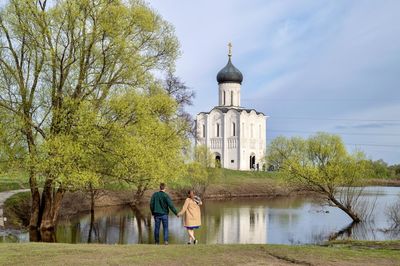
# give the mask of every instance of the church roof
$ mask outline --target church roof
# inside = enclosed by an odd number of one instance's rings
[[[241,72],[233,65],[231,61],[232,54],[231,49],[233,44],[229,43],[229,49],[228,58],[229,56],[228,62],[225,67],[218,72],[217,76],[217,80],[219,84],[224,83],[228,83],[230,82],[237,83],[241,84],[243,80],[243,76]]]
[[[251,109],[239,107],[240,108],[234,107],[216,106],[209,112],[201,112],[198,114],[209,114],[214,110],[218,110],[222,112],[222,113],[226,113],[231,110],[234,110],[240,113],[242,112],[251,113],[249,112],[253,111],[258,115],[262,114],[261,115],[265,116],[265,114],[261,112],[254,110],[256,109]]]

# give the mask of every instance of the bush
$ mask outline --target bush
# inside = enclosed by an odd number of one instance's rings
[[[17,227],[21,228],[29,225],[30,215],[31,200],[31,196],[30,192],[22,192],[13,195],[5,201],[4,206],[4,217],[7,217],[7,225],[13,227]]]

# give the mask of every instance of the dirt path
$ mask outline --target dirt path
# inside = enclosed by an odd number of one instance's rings
[[[29,189],[22,189],[20,190],[14,190],[10,191],[0,192],[0,227],[4,227],[4,226],[3,207],[4,203],[7,199],[13,195],[18,193],[23,192],[29,191]]]

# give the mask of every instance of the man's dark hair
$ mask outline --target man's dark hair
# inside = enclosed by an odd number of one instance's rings
[[[166,186],[165,183],[160,183],[160,190],[164,190]]]

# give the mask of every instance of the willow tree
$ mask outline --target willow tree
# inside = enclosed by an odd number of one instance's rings
[[[352,155],[347,152],[344,144],[339,136],[323,133],[319,133],[307,139],[296,137],[291,138],[279,137],[273,140],[269,146],[267,152],[267,163],[274,169],[285,173],[290,180],[299,183],[309,190],[317,193],[323,197],[328,203],[341,209],[355,222],[359,222],[368,212],[362,204],[360,197],[362,190],[353,188],[359,185],[366,172],[365,160],[363,155],[358,153]],[[351,189],[343,189],[348,186]]]
[[[6,171],[8,175],[13,174],[20,174],[20,166],[24,159],[25,153],[24,142],[21,137],[22,137],[19,125],[19,121],[15,121],[15,117],[11,116],[0,108],[0,174]]]
[[[203,194],[205,193],[207,188],[212,182],[221,178],[223,173],[221,167],[215,159],[214,154],[204,145],[199,145],[195,147],[193,157],[194,160],[187,164],[187,177],[185,180],[190,187],[198,191],[198,193]]]
[[[115,117],[110,120],[101,120],[105,106],[109,106],[111,99],[131,91],[145,92],[154,86],[154,78],[152,73],[172,70],[178,51],[178,45],[172,27],[142,1],[102,0],[69,0],[51,1],[11,0],[0,10],[0,107],[11,119],[25,145],[24,165],[28,173],[32,197],[30,228],[50,229],[54,227],[64,193],[71,188],[76,188],[88,182],[96,182],[102,174],[101,167],[91,163],[98,159],[103,159],[98,148],[104,136],[106,126],[100,122],[112,122],[120,118]],[[38,189],[43,183],[43,193]]]
[[[129,93],[116,97],[110,101],[110,107],[104,111],[104,119],[110,122],[106,123],[107,132],[104,137],[105,141],[102,147],[106,153],[102,164],[103,168],[102,173],[107,176],[111,176],[127,183],[135,188],[133,199],[134,206],[141,201],[144,192],[148,189],[157,185],[162,181],[167,182],[175,180],[184,175],[185,171],[182,149],[189,144],[185,136],[189,126],[186,120],[179,117],[177,113],[177,105],[174,99],[160,89],[142,93]]]

